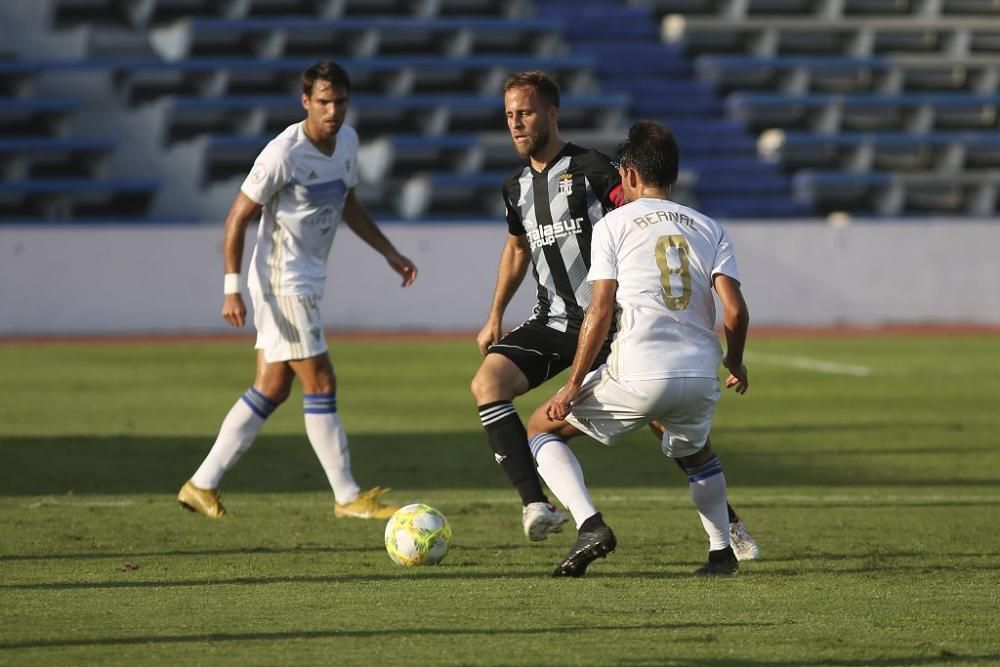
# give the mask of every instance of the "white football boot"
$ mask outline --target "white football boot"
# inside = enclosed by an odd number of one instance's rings
[[[760,558],[760,549],[758,544],[742,521],[729,523],[729,529],[731,545],[738,561],[756,560]]]
[[[556,533],[561,532],[563,526],[569,519],[568,515],[550,504],[542,502],[533,502],[523,507],[522,514],[522,523],[525,535],[532,541],[541,541],[546,539],[549,533]]]

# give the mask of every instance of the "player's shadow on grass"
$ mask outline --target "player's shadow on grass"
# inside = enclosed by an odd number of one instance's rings
[[[0,438],[0,495],[122,494],[135,493],[173,494],[198,466],[211,446],[211,437],[68,437]],[[410,489],[492,489],[513,494],[487,447],[482,432],[432,434],[353,434],[350,439],[354,472],[360,483]],[[926,465],[910,451],[897,469],[891,456],[879,456],[879,465],[868,465],[868,454],[838,456],[835,466],[822,457],[815,461],[807,455],[780,457],[730,445],[720,453],[732,489],[742,486],[885,486],[981,484],[1000,481],[1000,476],[984,467],[958,469],[939,465],[940,452],[928,451]],[[267,493],[298,491],[329,491],[327,480],[304,436],[262,436],[237,466],[226,475],[225,489],[230,492]],[[687,482],[672,461],[663,456],[653,438],[641,433],[610,449],[582,437],[573,444],[593,487],[654,487],[683,488]]]
[[[160,635],[128,637],[50,639],[0,642],[0,650],[43,648],[58,648],[152,644],[169,644],[265,641],[310,640],[334,640],[352,638],[397,638],[402,635],[414,637],[429,636],[439,636],[450,638],[461,636],[481,636],[485,637],[547,635],[567,637],[578,633],[597,632],[607,632],[691,630],[704,630],[704,624],[696,622],[678,623],[648,623],[557,626],[545,624],[530,628],[500,628],[466,629],[453,627],[439,628],[408,628],[386,627],[375,630],[346,630],[340,629],[308,631],[238,633],[220,633],[166,636]],[[712,625],[722,628],[764,627],[776,625],[772,623],[717,622]]]
[[[472,571],[476,564],[463,563],[461,568],[407,569],[390,573],[268,576],[165,580],[130,579],[131,574],[123,574],[121,579],[97,581],[57,581],[22,583],[0,583],[0,591],[28,590],[34,591],[87,590],[118,589],[209,588],[219,586],[245,585],[262,586],[270,585],[305,584],[383,583],[439,580],[467,581],[472,580],[497,580],[501,582],[516,579],[552,581],[554,586],[564,581],[571,585],[566,579],[553,579],[550,575],[550,567],[517,571],[508,569],[498,573],[494,566],[488,571],[478,572]],[[632,570],[616,572],[606,569],[599,572],[589,572],[587,580],[625,578],[690,579],[694,576],[689,571],[675,572],[656,570],[640,571]]]
[[[23,554],[13,555],[0,555],[0,562],[11,561],[36,561],[126,559],[216,556],[283,555],[296,554],[306,554],[382,553],[384,549],[380,546],[299,546],[283,548],[265,547],[232,548],[220,549],[183,549],[162,551],[94,552]],[[520,551],[524,546],[518,542],[508,544],[474,545],[457,545],[453,547],[469,553],[507,551]]]
[[[0,584],[0,591],[42,591],[123,589],[208,588],[220,586],[247,585],[260,586],[275,585],[385,583],[437,580],[467,581],[474,580],[494,580],[507,581],[516,579],[550,581],[557,586],[566,579],[551,579],[548,567],[517,570],[508,569],[501,573],[491,567],[489,571],[476,572],[477,563],[466,561],[460,567],[413,570],[408,569],[386,573],[267,576],[163,580],[134,579],[131,574],[123,574],[120,579],[96,581],[58,581]],[[889,558],[848,567],[829,567],[818,563],[810,567],[773,567],[767,562],[745,566],[734,579],[747,577],[782,578],[805,576],[813,577],[818,573],[828,576],[880,573],[921,575],[954,572],[954,564],[929,565],[925,563],[901,563]],[[610,564],[586,575],[587,580],[647,579],[656,580],[691,580],[696,562],[663,562],[664,569],[627,569]],[[963,571],[1000,572],[1000,563],[985,564],[963,564]]]

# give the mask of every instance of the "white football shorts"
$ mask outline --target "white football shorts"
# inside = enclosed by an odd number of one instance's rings
[[[709,435],[715,406],[721,394],[718,378],[680,377],[622,382],[612,379],[606,364],[586,375],[567,421],[585,434],[606,445],[613,446],[623,436],[656,420],[668,428],[661,445],[664,454],[673,458],[688,456],[702,450]]]
[[[260,293],[255,290],[249,290],[254,310],[254,323],[257,333],[255,348],[263,351],[266,362],[275,362],[311,358],[327,351],[327,344],[318,306],[318,299],[311,296],[284,296]]]

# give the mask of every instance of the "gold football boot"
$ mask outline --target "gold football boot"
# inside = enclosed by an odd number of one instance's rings
[[[377,486],[361,492],[355,500],[343,504],[335,503],[334,512],[337,518],[388,519],[399,509],[399,505],[385,504],[378,497],[392,489]]]
[[[199,513],[210,518],[222,518],[226,513],[221,501],[221,497],[217,490],[197,488],[189,479],[182,487],[177,498],[181,506],[190,511]]]

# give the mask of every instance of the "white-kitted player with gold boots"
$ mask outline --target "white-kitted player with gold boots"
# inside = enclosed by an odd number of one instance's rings
[[[380,231],[354,193],[358,178],[358,136],[353,128],[344,124],[349,100],[350,82],[347,73],[335,63],[319,62],[302,73],[302,103],[307,118],[286,128],[264,148],[242,185],[226,219],[224,249],[225,273],[223,317],[231,326],[244,326],[247,312],[241,293],[240,272],[246,228],[260,214],[260,223],[246,286],[254,307],[257,361],[255,382],[231,408],[206,459],[180,491],[178,499],[183,507],[216,519],[226,514],[218,491],[221,479],[253,442],[269,415],[288,398],[295,377],[303,384],[306,433],[334,492],[336,517],[387,518],[399,507],[383,503],[379,497],[389,489],[376,487],[363,491],[352,476],[347,439],[337,413],[336,378],[329,356],[319,309],[326,279],[326,265],[337,228],[342,219],[352,231],[384,257],[391,268],[401,276],[403,287],[413,284],[418,272],[414,264],[399,253]]]

